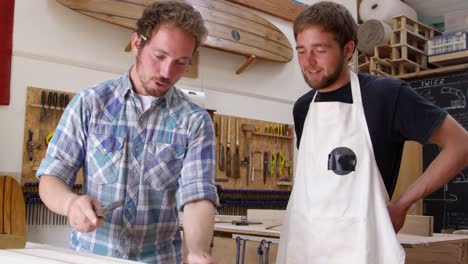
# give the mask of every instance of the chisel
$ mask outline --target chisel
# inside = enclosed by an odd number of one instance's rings
[[[45,117],[45,110],[46,96],[46,92],[44,89],[41,93],[41,107],[40,118],[40,122],[43,122]]]
[[[240,166],[239,147],[239,120],[236,120],[235,130],[236,128],[235,135],[236,139],[235,146],[235,152],[233,158],[233,173],[232,178],[240,178]]]
[[[220,170],[223,171],[224,171],[225,163],[224,153],[223,138],[223,119],[221,116],[220,121],[220,126],[221,126],[220,130],[220,134],[219,151],[219,161],[218,165]]]
[[[227,133],[226,152],[226,175],[227,177],[231,177],[231,160],[230,143],[230,131],[231,133],[230,127],[231,121],[229,117],[228,116],[227,123]]]

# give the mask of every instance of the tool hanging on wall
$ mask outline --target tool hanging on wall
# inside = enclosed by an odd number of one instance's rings
[[[242,124],[242,126],[241,126],[245,136],[244,159],[244,161],[247,167],[246,174],[246,184],[248,187],[251,174],[250,169],[252,157],[251,159],[251,152],[252,136],[254,129],[255,131],[255,126],[250,124]]]
[[[54,127],[54,131],[55,130],[57,115],[58,99],[58,95],[55,91],[53,94],[53,96],[52,103],[54,107],[53,116],[53,121],[52,123]]]
[[[220,137],[219,148],[219,160],[218,165],[220,170],[223,171],[224,171],[225,163],[224,153],[223,138],[224,134],[223,133],[223,119],[221,116],[220,121],[220,127],[221,125],[220,132]]]
[[[231,124],[231,120],[228,116],[227,123],[227,132],[226,151],[226,175],[227,177],[231,177],[231,165],[232,167],[231,160],[231,151],[230,144]]]
[[[235,129],[235,141],[236,139],[235,146],[235,152],[233,158],[233,173],[232,178],[240,178],[240,167],[239,148],[239,120],[236,120]]]
[[[41,107],[40,118],[40,122],[44,122],[45,116],[45,111],[46,95],[46,91],[43,90],[41,93]]]
[[[50,115],[51,117],[51,111],[52,111],[51,109],[53,101],[53,92],[49,92],[47,98],[48,98],[47,101],[47,106],[48,106],[47,108],[46,115],[45,119],[46,123],[50,122],[51,118]]]
[[[266,184],[268,168],[268,161],[269,157],[268,156],[268,152],[265,151],[263,155],[263,183]]]

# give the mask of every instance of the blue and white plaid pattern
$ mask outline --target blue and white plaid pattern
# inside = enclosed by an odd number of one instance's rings
[[[206,199],[218,205],[218,198],[214,183],[215,169],[215,149],[213,124],[207,112],[188,100],[183,93],[172,87],[164,97],[154,99],[150,108],[144,112],[141,103],[133,91],[128,74],[80,92],[73,98],[63,115],[48,148],[46,156],[37,172],[37,176],[48,175],[57,176],[71,186],[75,181],[77,171],[83,166],[84,174],[84,193],[101,201],[103,206],[118,200],[125,200],[124,205],[105,216],[105,224],[92,233],[83,233],[72,231],[70,247],[77,250],[153,263],[181,263],[181,240],[178,223],[177,210],[181,210],[184,204],[195,200]]]

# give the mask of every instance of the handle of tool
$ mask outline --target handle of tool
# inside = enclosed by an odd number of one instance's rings
[[[236,120],[236,129],[235,127],[236,131],[236,149],[240,148],[239,147],[239,120]]]
[[[224,128],[223,130],[224,125],[224,121],[222,117],[220,119],[220,144],[224,143],[223,142],[223,140],[224,132],[223,134]]]
[[[230,138],[231,126],[230,128],[231,122],[229,121],[231,121],[229,117],[227,120],[227,141],[226,143],[227,147],[230,147]]]

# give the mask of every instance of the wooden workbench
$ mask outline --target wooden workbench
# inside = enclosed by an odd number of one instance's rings
[[[421,236],[405,234],[398,234],[397,236],[406,253],[406,263],[409,264],[444,264],[450,263],[457,264],[468,264],[468,235],[442,234],[437,233],[432,236]],[[231,263],[235,260],[236,248],[236,243],[234,239],[237,235],[245,238],[254,237],[258,237],[257,241],[253,241],[247,244],[246,263],[254,263],[247,260],[257,260],[256,249],[258,245],[258,241],[264,238],[273,242],[270,252],[270,263],[275,263],[277,244],[274,242],[279,240],[281,227],[277,227],[272,229],[265,229],[265,225],[261,224],[260,225],[238,226],[228,223],[216,223],[214,231],[215,233],[215,239],[212,255],[221,263]]]
[[[102,256],[93,254],[74,251],[70,249],[61,248],[40,244],[32,243],[28,242],[25,249],[14,249],[0,250],[0,263],[17,264],[23,263],[34,264],[66,263],[69,264],[99,264],[122,263],[137,263],[137,262],[115,258]]]

